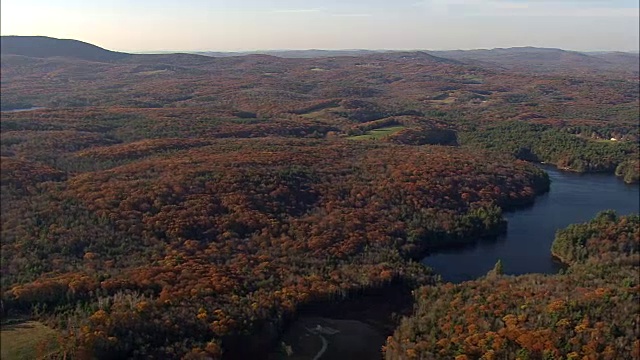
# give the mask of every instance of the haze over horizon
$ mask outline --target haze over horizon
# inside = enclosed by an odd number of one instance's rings
[[[599,1],[557,0],[399,0],[391,4],[383,0],[311,1],[263,1],[255,0],[223,1],[186,0],[179,3],[166,0],[140,1],[115,0],[108,3],[88,3],[78,0],[45,1],[41,0],[3,0],[1,6],[1,35],[37,35],[85,41],[111,50],[133,52],[174,51],[228,51],[336,49],[435,50],[497,48],[525,46],[545,47],[581,51],[638,51],[640,39],[639,10],[637,1],[623,0]]]

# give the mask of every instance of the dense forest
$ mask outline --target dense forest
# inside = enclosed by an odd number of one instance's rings
[[[588,76],[582,71],[572,71],[570,64],[548,73],[507,70],[471,65],[421,52],[391,52],[338,57],[306,58],[281,58],[265,55],[210,57],[187,54],[163,55],[123,55],[115,52],[103,61],[57,57],[31,57],[2,53],[2,110],[45,106],[38,114],[3,113],[2,132],[18,130],[55,130],[69,129],[110,135],[109,140],[129,141],[168,137],[261,137],[269,135],[296,137],[355,137],[382,128],[405,129],[400,133],[377,132],[387,141],[411,145],[440,144],[489,148],[530,160],[550,162],[574,171],[615,173],[633,183],[638,177],[638,148],[637,111],[639,103],[637,70],[597,72]],[[442,130],[460,134],[456,140]]]
[[[604,211],[588,223],[571,225],[557,233],[552,252],[571,266],[562,274],[545,276],[536,274],[517,276],[502,275],[498,265],[486,277],[456,285],[450,284],[422,287],[415,292],[416,304],[414,316],[403,320],[393,336],[387,340],[386,359],[425,359],[440,358],[473,359],[640,359],[640,312],[639,281],[640,219],[639,215],[619,216],[611,211]]]
[[[501,152],[510,153],[517,158],[530,161],[551,163],[563,169],[579,172],[614,172],[626,182],[631,183],[638,182],[639,171],[638,160],[638,147],[636,142],[607,139],[595,140],[584,137],[585,133],[598,138],[598,135],[588,128],[584,129],[578,127],[560,128],[545,124],[538,124],[515,122],[508,122],[484,129],[464,133],[461,137],[463,143],[477,147],[494,149]],[[623,139],[627,138],[638,139],[638,127],[627,126],[617,128],[615,133]]]
[[[440,284],[437,275],[416,261],[430,251],[497,237],[507,229],[503,211],[529,205],[550,188],[549,176],[530,162],[548,162],[572,171],[612,173],[629,182],[638,182],[638,78],[632,72],[609,69],[597,76],[563,66],[548,73],[480,66],[419,52],[365,53],[361,55],[314,58],[282,58],[265,55],[211,57],[188,54],[145,55],[111,54],[84,48],[83,57],[3,53],[1,70],[0,167],[1,239],[0,286],[3,323],[28,318],[55,330],[55,352],[38,345],[38,357],[89,359],[135,358],[140,359],[243,359],[263,356],[305,305],[354,298],[367,291],[393,285],[416,289],[416,316],[403,321],[387,345],[387,358],[449,358],[457,356],[504,358],[504,353],[533,358],[598,354],[615,358],[633,352],[633,312],[639,284],[630,277],[638,251],[638,219],[605,213],[588,225],[574,226],[559,234],[552,253],[571,264],[566,274],[552,276],[530,275],[515,278],[500,275],[499,267],[488,277],[460,285]],[[536,340],[553,333],[549,344],[538,350]]]
[[[408,260],[421,255],[428,249],[496,234],[504,230],[500,208],[526,203],[549,187],[545,173],[527,164],[493,160],[483,153],[471,156],[453,147],[419,148],[385,144],[270,139],[268,146],[263,141],[249,140],[222,140],[185,150],[156,155],[110,169],[84,173],[67,179],[50,167],[2,161],[3,173],[6,164],[30,172],[18,179],[9,167],[2,181],[3,210],[2,277],[4,309],[38,309],[52,325],[69,328],[69,336],[79,348],[99,358],[119,357],[171,357],[204,350],[218,356],[226,337],[256,328],[266,321],[280,321],[303,301],[342,296],[352,291],[406,277],[408,281],[422,276]],[[97,163],[142,153],[147,144],[133,144],[127,152],[115,144],[113,151],[86,154]]]

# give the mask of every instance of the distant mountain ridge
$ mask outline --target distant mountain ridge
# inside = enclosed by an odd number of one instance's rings
[[[623,71],[629,73],[637,74],[640,66],[640,54],[632,52],[582,52],[551,48],[532,47],[520,47],[466,50],[445,50],[441,51],[425,50],[406,51],[394,50],[276,50],[237,52],[195,52],[196,54],[217,57],[225,57],[255,54],[262,54],[285,58],[319,58],[349,56],[376,56],[384,58],[401,58],[407,54],[422,54],[416,58],[423,60],[426,54],[433,56],[432,60],[439,62],[462,63],[512,70],[526,70],[534,72],[562,72],[566,71],[587,73],[591,71]]]
[[[510,48],[481,49],[473,50],[429,51],[429,53],[438,56],[453,59],[467,63],[488,66],[496,66],[504,69],[515,70],[522,70],[536,72],[561,72],[566,71],[587,73],[595,71],[622,71],[637,74],[640,63],[640,56],[634,53],[614,52],[607,52],[589,53],[552,48],[524,47],[514,47]]]
[[[317,49],[299,50],[276,50],[233,52],[220,52],[206,51],[173,53],[164,51],[156,54],[132,54],[107,50],[91,44],[76,40],[59,39],[42,36],[1,36],[1,55],[18,55],[35,58],[65,57],[100,62],[111,62],[132,59],[153,63],[157,61],[180,64],[187,58],[190,63],[208,62],[207,58],[225,58],[252,55],[267,55],[279,58],[300,59],[339,57],[366,57],[384,60],[391,60],[446,63],[451,64],[465,64],[505,70],[525,71],[536,73],[576,73],[589,74],[595,72],[617,72],[629,75],[639,75],[640,57],[639,53],[623,52],[594,52],[590,53],[564,50],[555,48],[523,47],[465,50],[432,51],[428,50],[401,51],[395,50],[366,50],[362,49],[342,50],[321,50]]]
[[[69,39],[59,39],[43,36],[2,36],[0,39],[0,53],[3,55],[18,55],[38,58],[65,57],[74,58],[91,61],[108,62],[120,60],[131,56],[131,54],[112,51],[81,41]]]
[[[344,50],[331,50],[310,49],[306,50],[267,50],[245,51],[233,52],[211,51],[203,51],[193,52],[191,53],[202,55],[216,57],[226,57],[242,55],[255,55],[255,54],[275,56],[285,58],[315,58],[326,57],[349,56],[360,56],[388,52],[387,50],[366,50],[362,49]]]

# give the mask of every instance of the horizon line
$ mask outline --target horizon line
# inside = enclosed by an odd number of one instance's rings
[[[617,52],[628,53],[640,53],[640,47],[635,49],[628,49],[604,50],[600,49],[580,50],[550,46],[520,45],[489,47],[464,48],[429,49],[427,48],[311,48],[297,49],[293,48],[239,49],[234,50],[212,49],[177,50],[161,49],[150,50],[114,49],[109,49],[89,41],[81,40],[70,38],[60,38],[44,35],[18,35],[12,34],[8,35],[0,34],[0,37],[44,37],[59,40],[71,40],[84,42],[92,45],[97,46],[109,51],[137,54],[178,53],[205,53],[209,52],[230,53],[265,52],[305,51],[370,51],[374,52],[397,51],[461,51],[490,50],[522,48],[548,49],[584,53],[606,52],[607,53]]]
[[[452,48],[440,49],[418,48],[305,48],[301,49],[289,48],[242,49],[240,50],[221,50],[217,49],[209,50],[146,50],[142,51],[136,50],[113,50],[111,51],[128,52],[134,54],[172,53],[236,53],[259,52],[291,52],[314,51],[369,51],[374,52],[405,51],[409,52],[424,51],[440,52],[453,51],[480,51],[485,50],[489,51],[494,50],[526,48],[536,49],[555,50],[584,53],[593,52],[606,52],[639,53],[640,49],[624,50],[579,50],[564,48],[527,45],[514,46],[477,48]]]

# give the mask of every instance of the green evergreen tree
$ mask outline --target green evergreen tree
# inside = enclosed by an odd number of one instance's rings
[[[499,259],[494,266],[494,268],[490,271],[488,275],[492,275],[495,276],[499,275],[503,275],[503,265],[501,260]]]

